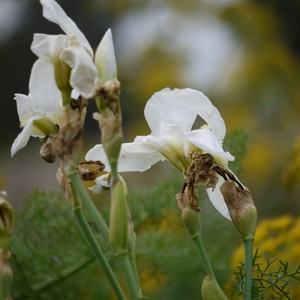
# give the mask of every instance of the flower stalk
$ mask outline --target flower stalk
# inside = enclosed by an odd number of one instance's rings
[[[109,240],[115,255],[116,260],[118,264],[123,275],[130,299],[134,300],[138,298],[139,289],[139,285],[136,276],[129,259],[128,250],[128,219],[126,197],[126,191],[122,182],[122,180],[117,179],[116,181],[114,178],[112,182],[111,195],[110,225]]]
[[[68,178],[72,181],[71,182],[79,197],[83,202],[87,210],[91,216],[91,217],[95,223],[96,226],[102,235],[105,241],[108,242],[109,240],[109,230],[107,225],[101,214],[89,196],[80,179],[79,176],[78,172],[74,172],[70,174],[69,174]]]
[[[179,207],[182,213],[182,218],[191,236],[197,247],[203,263],[206,273],[211,275],[215,279],[215,275],[209,259],[206,251],[204,245],[202,238],[202,234],[201,217],[199,208],[191,208],[191,202],[189,196],[185,193],[180,193],[176,195],[176,199]]]
[[[70,188],[70,192],[73,202],[73,211],[76,218],[83,234],[87,241],[96,258],[103,270],[114,291],[116,296],[118,300],[125,300],[126,298],[108,262],[97,241],[83,213],[81,205],[81,201],[79,197],[73,184],[71,182]]]
[[[253,258],[253,243],[255,234],[257,219],[257,211],[252,198],[250,191],[246,188],[243,189],[242,187],[236,185],[236,183],[232,181],[225,181],[222,185],[220,189],[223,195],[231,217],[233,223],[241,235],[244,245],[244,260],[245,272],[243,296],[243,300],[251,300],[252,288],[252,280]]]

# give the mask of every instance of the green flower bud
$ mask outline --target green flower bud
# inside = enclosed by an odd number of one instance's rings
[[[257,219],[257,211],[255,206],[250,192],[247,188],[243,189],[235,184],[233,181],[225,181],[222,185],[220,189],[222,193],[229,211],[232,221],[239,232],[243,240],[248,239],[253,239],[255,234]]]
[[[178,205],[182,213],[182,218],[186,226],[192,237],[193,238],[196,236],[201,236],[201,233],[202,229],[200,211],[196,209],[192,209],[190,206],[189,196],[187,194],[183,193],[179,193],[177,194],[176,195],[176,199],[178,203]]]
[[[56,84],[58,88],[61,92],[63,101],[63,105],[65,105],[69,104],[71,100],[71,96],[72,88],[70,84],[71,67],[66,63],[61,60],[60,60],[59,56],[57,56],[53,59],[54,71],[54,72]]]
[[[122,183],[118,179],[113,181],[111,192],[112,194],[111,199],[110,222],[109,240],[112,247],[116,256],[127,252],[127,210],[126,199],[124,189]]]
[[[13,231],[15,218],[13,209],[11,205],[9,203],[4,197],[5,196],[5,192],[1,192],[0,195],[0,251],[2,250],[4,256],[7,252],[8,254],[9,239]]]
[[[10,253],[4,256],[0,249],[0,299],[3,300],[8,300],[12,299],[11,296],[12,287],[13,281],[13,273],[9,262],[10,258]]]
[[[203,281],[201,291],[202,296],[203,300],[228,300],[228,299],[216,281],[211,275],[207,274]]]

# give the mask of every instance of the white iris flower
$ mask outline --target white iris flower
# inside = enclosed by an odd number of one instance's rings
[[[146,170],[159,161],[168,160],[185,175],[191,162],[191,153],[195,152],[206,153],[213,155],[217,162],[222,166],[227,168],[228,162],[235,159],[230,153],[224,151],[222,147],[222,143],[226,133],[226,129],[225,124],[218,110],[213,105],[209,99],[201,92],[191,89],[179,89],[171,90],[168,88],[154,94],[147,103],[144,111],[145,117],[151,130],[151,134],[147,136],[137,136],[133,143],[126,143],[122,144],[118,165],[119,172],[142,171]],[[218,211],[227,218],[230,219],[227,207],[220,191],[220,186],[224,181],[223,177],[219,176],[219,181],[214,189],[211,188],[207,189],[208,194],[211,201]],[[106,171],[109,171],[109,164],[102,145],[97,145],[86,154],[86,160],[101,160],[106,166]],[[192,130],[192,127],[198,115],[207,123],[199,129]]]
[[[95,64],[93,61],[93,50],[83,34],[57,3],[53,0],[40,0],[43,7],[43,14],[45,18],[59,25],[66,35],[57,35],[35,34],[31,49],[39,58],[33,66],[31,73],[29,85],[29,95],[16,94],[15,99],[17,102],[17,110],[19,115],[20,125],[23,129],[14,142],[11,149],[11,156],[13,156],[28,143],[30,136],[38,137],[42,138],[50,134],[58,134],[59,130],[59,126],[62,114],[62,95],[57,86],[57,82],[55,79],[55,69],[61,62],[65,63],[70,67],[71,71],[69,79],[74,95],[88,98],[94,96],[100,80],[105,81],[111,79],[116,78],[117,74],[115,55],[111,31],[109,28],[99,45],[95,55]],[[63,73],[59,76],[66,76]]]

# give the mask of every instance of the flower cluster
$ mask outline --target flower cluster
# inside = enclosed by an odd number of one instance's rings
[[[95,57],[91,46],[84,35],[77,26],[66,14],[60,6],[53,0],[40,0],[43,7],[43,16],[50,21],[59,25],[65,34],[55,35],[35,34],[32,42],[31,49],[39,58],[34,64],[31,72],[29,84],[29,95],[16,94],[15,97],[20,121],[20,125],[23,129],[14,142],[11,149],[11,156],[13,156],[28,143],[30,136],[38,137],[42,138],[51,134],[58,134],[62,115],[62,107],[70,102],[71,96],[76,99],[80,97],[89,98],[94,97],[97,92],[100,83],[112,78],[116,78],[116,66],[114,50],[111,31],[107,31],[97,49]]]
[[[31,49],[38,57],[32,68],[29,85],[29,96],[16,94],[17,108],[20,120],[20,124],[23,129],[12,145],[11,154],[13,156],[26,145],[31,136],[43,138],[52,135],[60,134],[62,121],[63,107],[69,104],[71,99],[80,99],[98,98],[102,86],[106,87],[105,83],[117,76],[116,63],[111,31],[108,30],[94,54],[92,48],[83,34],[57,3],[53,0],[40,0],[43,7],[43,14],[46,19],[59,25],[65,34],[55,35],[35,34]],[[231,154],[223,150],[222,143],[226,133],[225,124],[219,112],[204,94],[192,89],[165,89],[154,94],[147,103],[145,109],[145,117],[151,130],[150,136],[137,136],[133,142],[122,144],[120,155],[117,150],[115,156],[119,156],[118,165],[118,172],[138,171],[143,172],[159,161],[168,160],[186,176],[194,153],[212,155],[217,164],[226,169],[229,161],[235,159]],[[230,219],[229,213],[220,190],[225,179],[217,174],[213,184],[207,185],[207,192],[212,203],[221,214]],[[104,145],[97,145],[86,154],[86,160],[102,161],[106,166],[106,171],[111,171]],[[196,130],[192,128],[198,115],[206,123]],[[102,180],[96,180],[102,185]]]

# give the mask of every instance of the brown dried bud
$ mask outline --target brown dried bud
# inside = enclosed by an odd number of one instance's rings
[[[254,238],[257,220],[257,211],[255,206],[250,192],[247,188],[243,189],[241,187],[237,186],[235,182],[231,181],[225,181],[220,188],[221,192],[222,193],[229,211],[232,221],[241,235],[243,239]]]
[[[98,176],[99,173],[104,170],[105,166],[101,161],[84,161],[86,162],[81,162],[79,165],[79,174],[82,180],[87,181],[91,181],[95,180]]]
[[[51,163],[55,162],[57,154],[54,146],[53,139],[51,136],[47,136],[46,139],[45,143],[43,145],[40,150],[40,154],[41,156],[46,162]]]

